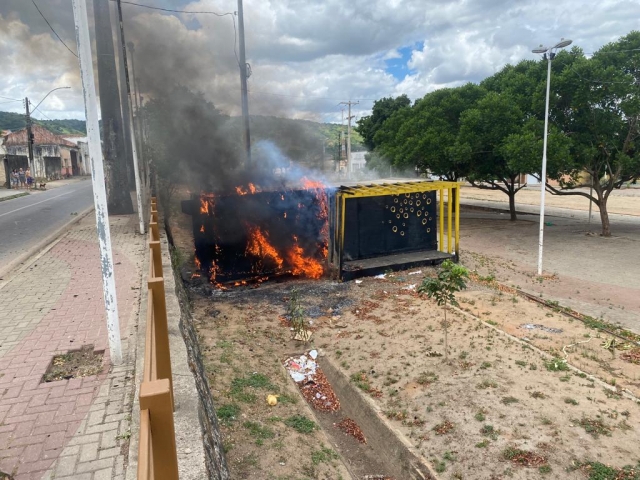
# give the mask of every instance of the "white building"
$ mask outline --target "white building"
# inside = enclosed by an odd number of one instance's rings
[[[366,165],[365,154],[368,152],[364,151],[359,152],[351,152],[351,171],[352,173],[361,171],[365,169]]]

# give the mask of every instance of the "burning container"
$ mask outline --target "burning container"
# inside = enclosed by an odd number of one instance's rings
[[[457,258],[459,239],[459,217],[453,214],[453,202],[457,204],[459,185],[453,182],[412,182],[377,185],[363,185],[328,189],[319,183],[303,180],[303,187],[278,191],[261,191],[250,183],[246,188],[237,186],[234,194],[211,194],[193,195],[192,199],[183,203],[183,211],[192,215],[198,275],[206,275],[213,284],[243,284],[250,280],[260,282],[268,278],[285,275],[320,278],[332,265],[343,280],[422,265],[438,264],[448,258]],[[445,193],[447,201],[446,229],[445,224]]]
[[[328,248],[328,209],[327,192],[320,184],[305,181],[305,188],[277,191],[260,191],[250,183],[247,188],[237,187],[235,193],[218,195],[211,194],[193,195],[192,200],[183,204],[183,211],[192,214],[197,266],[202,274],[207,275],[212,283],[221,284],[263,280],[270,277],[288,274],[319,279],[325,271]]]

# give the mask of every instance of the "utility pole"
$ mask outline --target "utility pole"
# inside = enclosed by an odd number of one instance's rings
[[[93,0],[94,7],[95,35],[97,58],[99,93],[102,118],[102,135],[107,178],[107,198],[110,213],[117,215],[134,213],[128,185],[127,166],[126,162],[121,110],[118,87],[109,4],[109,0]]]
[[[33,140],[32,125],[32,121],[29,108],[29,99],[25,96],[26,118],[26,132],[27,136],[28,156],[28,166],[31,171],[32,176],[35,178],[36,175],[34,167],[33,148]]]
[[[250,132],[247,79],[250,77],[250,69],[247,68],[245,49],[244,20],[243,15],[243,0],[238,0],[238,20],[240,57],[239,62],[241,85],[242,113],[245,127],[245,140],[247,159],[247,166],[251,166],[251,151]]]
[[[117,6],[120,31],[121,61],[121,66],[124,74],[126,87],[126,96],[123,101],[123,115],[127,114],[124,123],[128,126],[129,133],[128,137],[132,154],[136,194],[139,223],[139,231],[142,236],[145,232],[145,227],[144,212],[142,198],[142,189],[139,166],[132,110],[131,92],[128,68],[127,59],[126,44],[124,34],[121,5],[121,1],[117,0]]]
[[[352,178],[351,177],[351,119],[355,117],[351,115],[351,106],[359,104],[359,102],[353,102],[349,101],[347,102],[341,102],[340,104],[348,105],[348,119],[347,117],[348,122],[347,127],[348,125],[347,132],[347,171],[348,179]]]
[[[135,112],[134,123],[137,133],[137,142],[138,150],[142,163],[142,167],[144,174],[144,180],[145,188],[149,189],[149,172],[148,159],[143,148],[143,137],[141,117],[140,104],[139,99],[140,95],[138,78],[136,77],[135,70],[135,47],[132,42],[128,42],[127,45],[131,53],[132,74],[131,79],[133,87],[132,91],[135,105]]]
[[[95,209],[100,252],[100,263],[102,271],[103,285],[103,291],[107,321],[107,329],[110,355],[113,365],[120,365],[122,361],[122,354],[120,332],[112,253],[103,161],[98,119],[98,110],[93,71],[93,65],[87,13],[85,0],[72,0],[76,32],[77,48],[84,96],[86,120]]]

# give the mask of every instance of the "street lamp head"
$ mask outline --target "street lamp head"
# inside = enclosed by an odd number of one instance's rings
[[[537,53],[539,54],[547,52],[549,50],[548,47],[543,47],[541,44],[540,47],[536,48],[532,50],[532,53]]]
[[[572,42],[572,40],[568,39],[561,39],[561,41],[552,48],[563,48],[571,44]]]

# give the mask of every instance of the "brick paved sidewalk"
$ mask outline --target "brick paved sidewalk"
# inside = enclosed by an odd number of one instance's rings
[[[12,475],[15,480],[56,479],[101,479],[124,478],[135,363],[135,338],[129,343],[129,330],[134,331],[138,312],[142,267],[146,253],[146,237],[136,235],[136,216],[111,217],[111,231],[123,347],[124,365],[112,368],[109,358],[95,218],[92,214],[70,228],[48,251],[39,256],[0,286],[0,401],[0,471]],[[95,351],[104,351],[103,371],[97,375],[43,383],[42,378],[54,355],[78,349],[91,344]]]

